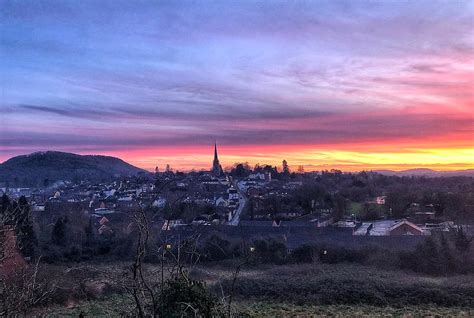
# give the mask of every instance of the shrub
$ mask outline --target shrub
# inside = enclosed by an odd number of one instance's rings
[[[289,260],[294,263],[310,263],[318,260],[323,263],[340,263],[344,262],[351,263],[367,264],[374,265],[386,268],[398,266],[398,255],[387,250],[376,247],[352,248],[348,248],[332,245],[325,244],[320,246],[312,245],[304,245],[295,249],[291,252]]]
[[[290,259],[292,262],[299,263],[309,263],[313,262],[316,257],[317,253],[317,249],[313,246],[308,245],[304,245],[302,246],[297,248],[292,251],[290,255]]]
[[[205,243],[201,251],[204,260],[211,261],[218,261],[234,257],[235,252],[232,248],[231,244],[229,241],[222,238],[217,235],[212,235]]]
[[[347,265],[332,265],[316,264],[314,265],[305,265],[278,267],[267,269],[264,274],[240,277],[235,288],[236,295],[249,299],[270,299],[275,302],[318,305],[333,304],[365,304],[383,306],[389,305],[396,306],[431,304],[442,306],[463,306],[470,307],[474,306],[474,287],[470,283],[460,284],[456,281],[436,280],[428,280],[398,271],[383,271],[370,267]],[[232,281],[228,279],[221,282],[225,292],[230,290]]]
[[[471,243],[473,239],[472,237],[468,238],[465,232],[462,227],[457,227],[459,228],[454,229],[455,240],[455,244],[456,248],[459,252],[464,253],[468,252],[470,249]]]
[[[255,262],[260,263],[272,263],[281,264],[285,261],[287,254],[287,250],[286,245],[280,242],[273,240],[258,240],[253,242],[252,248],[254,252],[254,258]]]
[[[369,253],[368,249],[349,249],[344,247],[332,246],[327,246],[319,248],[319,260],[323,263],[339,263],[343,262],[356,263],[363,263],[367,261]]]
[[[28,268],[19,269],[11,276],[5,277],[0,275],[0,317],[9,317],[26,316],[34,306],[44,305],[48,303],[56,289],[55,280],[54,275],[46,275],[51,273],[43,273],[39,263]]]
[[[80,262],[82,259],[82,251],[79,247],[75,246],[71,246],[64,254],[64,258],[69,261],[78,262]]]
[[[441,233],[439,237],[433,235],[427,238],[423,243],[419,244],[414,252],[400,252],[399,256],[401,268],[432,275],[436,275],[458,273],[467,273],[473,271],[474,265],[472,258],[463,249],[459,250],[458,245],[458,237],[456,233],[453,235]],[[456,248],[452,248],[453,244]]]
[[[180,275],[167,281],[159,302],[160,306],[159,309],[160,316],[165,317],[213,317],[218,304],[217,299],[207,290],[204,282],[193,280]]]

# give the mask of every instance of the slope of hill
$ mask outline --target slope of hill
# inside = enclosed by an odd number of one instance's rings
[[[85,180],[96,181],[107,180],[117,176],[125,176],[136,175],[140,173],[146,173],[146,171],[129,164],[118,158],[108,156],[90,155],[79,155],[70,153],[51,151],[45,152],[38,152],[27,155],[16,156],[0,164],[0,182],[4,183],[8,183],[12,186],[25,186],[40,185],[60,180],[67,180],[74,181]]]
[[[447,171],[438,171],[430,169],[424,168],[419,168],[417,169],[412,169],[400,171],[384,170],[375,170],[374,172],[385,175],[392,176],[400,176],[398,177],[407,176],[415,176],[436,177],[443,177],[466,176],[474,176],[474,170],[472,169],[465,170]]]

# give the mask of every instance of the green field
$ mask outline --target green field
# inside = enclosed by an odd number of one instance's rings
[[[249,302],[239,301],[236,305],[237,312],[236,317],[323,317],[327,316],[336,317],[472,317],[474,314],[474,309],[465,307],[414,306],[407,306],[400,308],[387,306],[349,305],[323,305],[319,306],[309,305],[297,305],[286,303],[276,303],[259,301],[253,302]],[[82,313],[87,317],[116,317],[127,313],[122,308],[130,304],[129,300],[119,296],[115,296],[103,300],[95,301],[86,301],[69,308],[62,308],[58,307],[50,308],[45,315],[48,317],[77,317]]]
[[[344,264],[307,264],[282,266],[266,265],[243,268],[236,285],[233,310],[236,317],[306,317],[329,316],[352,317],[382,316],[391,317],[444,317],[449,316],[470,317],[474,315],[474,275],[461,275],[445,277],[433,277],[391,270],[382,270],[373,267]],[[86,317],[112,317],[129,314],[133,304],[126,295],[115,292],[97,296],[93,299],[80,299],[61,305],[55,305],[39,310],[38,314],[50,317],[77,316],[82,312]],[[218,296],[229,289],[233,267],[229,265],[201,266],[193,269],[192,276],[206,281],[208,287]]]

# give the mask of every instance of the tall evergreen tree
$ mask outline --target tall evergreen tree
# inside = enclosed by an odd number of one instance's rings
[[[10,207],[11,203],[9,198],[7,194],[3,194],[3,195],[0,202],[0,214],[5,214],[6,212]]]
[[[64,246],[67,243],[65,242],[66,236],[66,224],[65,220],[61,217],[59,218],[58,218],[53,228],[51,235],[51,240],[53,244]]]
[[[440,255],[442,264],[442,271],[446,273],[455,271],[456,264],[453,253],[452,253],[450,245],[444,233],[441,233],[440,245]]]
[[[34,231],[32,219],[30,211],[30,207],[28,201],[23,195],[18,201],[17,205],[17,211],[15,219],[15,229],[17,237],[17,244],[19,249],[24,256],[29,257],[34,257],[35,249],[37,243],[37,239]]]
[[[464,253],[468,252],[470,250],[470,246],[473,239],[472,238],[468,238],[462,227],[458,227],[455,231],[455,244],[456,248],[459,252]]]
[[[86,246],[90,246],[92,244],[94,237],[94,233],[93,228],[92,219],[89,219],[89,223],[88,224],[84,229],[86,240],[85,239],[85,244]]]
[[[426,238],[424,243],[417,248],[417,252],[418,260],[417,266],[419,271],[432,274],[438,274],[442,272],[442,267],[439,250],[435,240],[430,236]]]

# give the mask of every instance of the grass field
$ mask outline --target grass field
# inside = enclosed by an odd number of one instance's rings
[[[413,306],[407,306],[400,308],[385,306],[351,305],[323,305],[319,306],[311,305],[297,305],[285,303],[280,303],[259,301],[251,302],[240,301],[236,303],[237,317],[325,317],[329,316],[334,317],[474,317],[474,309],[466,307]],[[93,301],[84,301],[70,308],[54,306],[44,311],[41,314],[47,317],[78,317],[81,313],[88,317],[114,317],[126,315],[131,305],[130,299],[116,295],[105,299]]]
[[[262,300],[283,301],[301,305],[311,304],[318,305],[347,304],[364,304],[382,306],[399,306],[429,304],[435,304],[439,306],[474,306],[474,276],[461,275],[446,277],[434,277],[424,276],[392,270],[386,271],[371,267],[341,264],[306,264],[308,265],[264,267],[258,270],[244,272],[237,283],[236,291],[238,296]],[[228,280],[221,283],[226,287]]]
[[[413,273],[346,264],[306,264],[281,266],[265,265],[244,268],[239,277],[236,287],[234,309],[238,317],[313,317],[324,316],[357,317],[470,317],[474,316],[474,275],[462,275],[443,277],[423,276]],[[130,299],[123,294],[109,293],[92,300],[81,300],[65,306],[54,305],[37,313],[50,317],[78,316],[81,312],[87,317],[115,317],[129,313],[133,305]],[[229,290],[233,266],[214,265],[216,266],[199,266],[191,272],[194,277],[206,281],[208,287],[218,295],[224,290]]]
[[[472,317],[474,314],[474,310],[467,308],[451,307],[415,306],[409,306],[401,308],[360,305],[331,305],[313,306],[309,305],[303,306],[281,303],[272,303],[259,302],[250,304],[240,304],[241,312],[251,317],[324,317],[328,316],[335,317]]]

